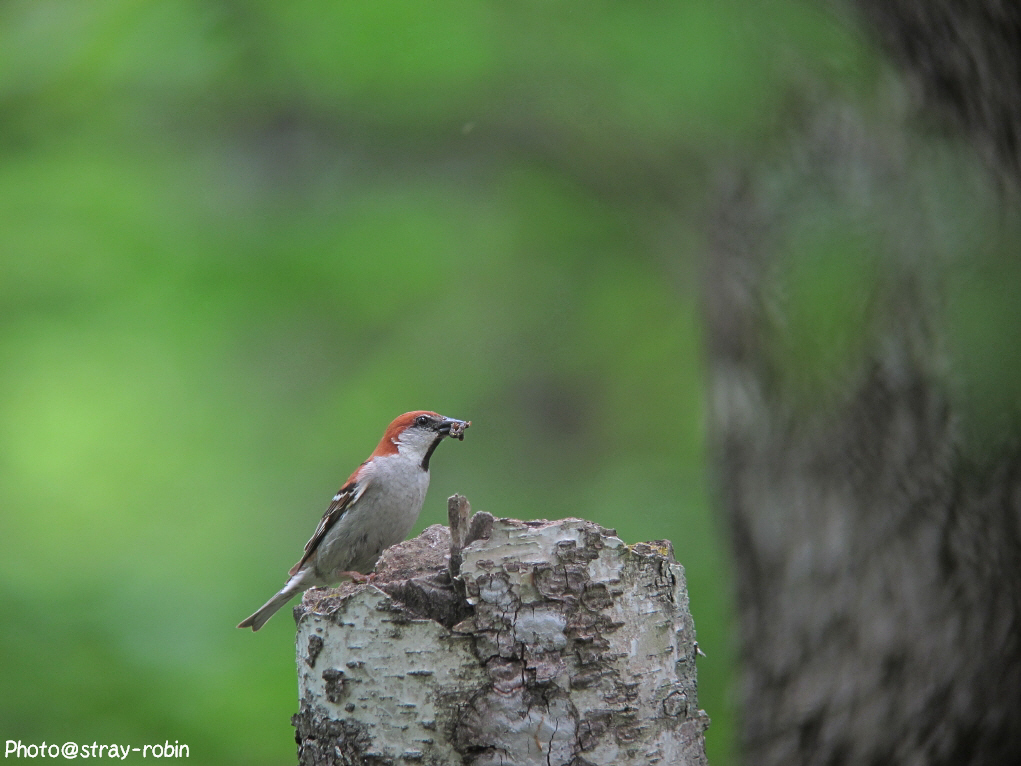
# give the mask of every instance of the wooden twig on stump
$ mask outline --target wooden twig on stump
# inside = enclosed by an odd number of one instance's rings
[[[697,707],[694,634],[682,567],[675,562],[668,541],[626,545],[610,530],[580,519],[526,522],[471,513],[466,500],[457,494],[449,500],[451,529],[437,525],[383,553],[373,583],[309,591],[295,610],[301,710],[294,717],[300,764],[435,764],[577,766],[659,764],[675,766],[706,765],[703,736],[709,718]]]

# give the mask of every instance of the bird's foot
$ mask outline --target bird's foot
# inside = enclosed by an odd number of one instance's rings
[[[348,578],[356,584],[365,584],[374,580],[376,576],[375,571],[367,575],[354,571],[342,571],[337,573],[338,576],[342,578]]]

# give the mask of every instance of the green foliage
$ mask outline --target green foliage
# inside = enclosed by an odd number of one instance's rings
[[[733,724],[727,689],[732,666],[727,571],[708,498],[700,337],[692,261],[702,233],[700,213],[712,166],[728,154],[755,150],[783,119],[788,89],[809,83],[860,97],[873,89],[876,67],[868,50],[836,20],[804,2],[470,2],[268,3],[14,0],[0,6],[0,652],[0,730],[26,741],[186,742],[202,763],[282,763],[294,755],[288,718],[295,709],[291,625],[285,611],[256,637],[232,627],[278,588],[337,485],[371,448],[390,417],[422,407],[474,420],[466,441],[441,448],[420,528],[444,520],[446,495],[462,491],[477,508],[515,517],[581,516],[615,528],[626,541],[671,538],[687,571],[701,647],[700,702],[711,715],[710,760],[720,766],[730,759]],[[865,279],[850,243],[830,249],[825,233],[808,244],[829,254],[795,268],[794,357],[834,371],[856,343],[844,324],[861,309],[840,285]],[[814,335],[816,310],[834,306],[837,347]]]
[[[867,355],[873,351],[877,328],[872,325],[877,311],[872,298],[881,271],[874,256],[883,246],[873,232],[861,232],[831,212],[824,229],[802,233],[787,244],[789,254],[780,282],[777,313],[781,317],[773,331],[779,351],[777,366],[787,371],[794,396],[802,405],[826,406],[828,397],[843,389],[842,382],[850,378],[867,363]]]

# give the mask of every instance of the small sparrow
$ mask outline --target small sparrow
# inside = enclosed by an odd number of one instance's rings
[[[304,548],[304,555],[289,572],[290,577],[282,589],[257,611],[236,627],[259,630],[271,616],[295,595],[311,587],[332,585],[344,579],[365,580],[364,574],[371,572],[383,550],[405,539],[419,516],[429,484],[429,461],[436,447],[447,436],[463,440],[463,435],[470,422],[447,418],[430,411],[414,411],[399,416],[389,425],[374,452],[359,467],[335,495],[313,535]]]

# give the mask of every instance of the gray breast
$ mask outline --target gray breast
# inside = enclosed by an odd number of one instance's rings
[[[429,483],[429,474],[398,455],[378,459],[372,481],[358,501],[341,519],[320,546],[316,569],[323,578],[332,582],[337,581],[336,573],[343,571],[370,572],[383,550],[405,539],[413,527],[420,513]]]

